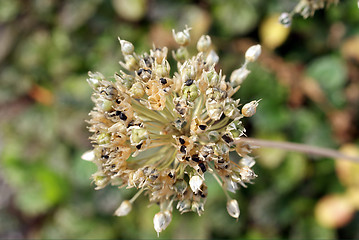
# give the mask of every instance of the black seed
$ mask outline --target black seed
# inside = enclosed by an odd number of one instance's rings
[[[217,161],[219,162],[217,163],[224,163],[224,160],[222,159]]]
[[[185,160],[188,161],[189,161],[189,157],[185,157]]]
[[[192,79],[188,79],[185,83],[186,86],[188,86],[192,85],[193,81]]]
[[[173,174],[171,173],[172,172],[168,173],[168,176],[171,178],[173,178]]]
[[[137,149],[141,149],[142,145],[142,143],[141,143],[137,145],[136,146]]]
[[[226,143],[230,143],[234,141],[233,140],[230,136],[227,135],[229,134],[226,134],[222,136],[222,138]]]
[[[123,113],[121,112],[119,116],[121,120],[126,121],[127,120],[127,116]]]
[[[200,191],[200,195],[203,199],[204,198],[207,196],[201,192]]]
[[[142,74],[143,70],[144,69],[139,69],[141,70],[137,71],[137,75],[140,76]]]
[[[207,126],[205,125],[199,125],[199,127],[201,130],[205,130]]]
[[[116,103],[119,104],[121,103],[121,100],[120,99],[116,99]]]
[[[107,155],[103,155],[100,157],[107,159],[109,159],[109,156]]]
[[[196,162],[200,162],[198,161],[200,160],[197,154],[196,154],[192,156],[192,160]]]
[[[185,142],[186,141],[182,138],[179,138],[179,142],[183,145]]]
[[[160,78],[161,85],[162,84],[167,84],[167,80],[164,78]]]
[[[152,74],[152,71],[149,69],[145,69],[147,70],[143,70],[149,73],[150,74]]]
[[[180,148],[180,152],[185,153],[186,153],[186,147],[185,146],[181,146]]]
[[[111,168],[115,168],[116,166],[117,165],[113,164],[112,163]]]
[[[204,164],[203,163],[199,163],[199,167],[200,167],[203,173],[206,172],[206,168]]]

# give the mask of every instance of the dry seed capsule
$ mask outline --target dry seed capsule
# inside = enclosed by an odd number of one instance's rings
[[[190,41],[190,35],[189,30],[191,29],[187,28],[186,29],[180,32],[178,32],[176,33],[174,29],[172,30],[173,36],[177,44],[181,45],[182,46],[187,46]]]
[[[242,108],[242,115],[246,117],[250,117],[254,115],[256,113],[256,109],[258,105],[258,102],[260,101],[254,100],[256,101],[252,101],[249,103],[245,104]]]
[[[120,42],[121,46],[121,50],[124,56],[125,55],[129,55],[133,53],[134,49],[134,47],[132,43],[125,40],[121,40],[119,37],[118,39]]]
[[[200,52],[204,52],[208,51],[211,45],[211,38],[207,35],[202,35],[197,43],[197,50]]]
[[[245,56],[246,61],[251,62],[252,62],[256,61],[261,53],[261,45],[257,44],[257,45],[252,46],[246,51]]]
[[[292,20],[292,19],[289,13],[285,12],[283,12],[280,16],[278,20],[279,20],[279,24],[280,23],[284,26],[288,28],[289,27],[291,26]]]
[[[167,227],[170,223],[172,219],[172,215],[170,211],[166,210],[167,211],[156,213],[153,220],[154,226],[154,228],[158,235],[159,237],[159,233],[166,229]]]
[[[247,77],[250,72],[249,70],[244,67],[242,67],[238,69],[234,71],[233,71],[230,77],[230,81],[232,84],[233,85],[241,85],[243,82]]]
[[[121,203],[121,204],[117,209],[114,214],[114,215],[119,216],[125,216],[129,214],[129,213],[132,209],[132,205],[130,201],[128,200],[126,200]]]
[[[228,214],[234,218],[235,218],[239,219],[238,218],[240,214],[239,205],[238,207],[238,202],[236,200],[232,199],[227,202],[227,210]]]
[[[194,193],[199,193],[197,192],[201,190],[201,187],[203,183],[203,179],[199,176],[195,175],[196,176],[192,176],[189,182],[190,187]]]

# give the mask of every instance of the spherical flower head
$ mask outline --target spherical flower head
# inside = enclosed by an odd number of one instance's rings
[[[258,105],[258,100],[243,105],[240,112],[240,100],[232,98],[249,72],[247,65],[258,58],[260,51],[259,45],[250,48],[246,54],[246,61],[240,69],[233,72],[230,81],[226,81],[222,71],[216,71],[215,66],[219,60],[218,55],[212,50],[209,36],[202,36],[197,43],[198,54],[190,56],[186,48],[190,40],[190,29],[186,27],[185,31],[173,32],[174,38],[180,47],[172,53],[177,63],[177,71],[171,76],[171,67],[167,58],[167,47],[159,48],[155,47],[142,55],[136,54],[132,43],[120,39],[121,48],[125,61],[120,63],[125,70],[114,74],[114,78],[107,79],[100,73],[89,72],[88,81],[94,92],[92,98],[95,106],[90,113],[89,127],[93,149],[83,154],[82,159],[95,163],[98,169],[91,177],[98,190],[110,185],[139,189],[130,200],[124,200],[115,212],[115,216],[124,216],[130,213],[135,200],[144,192],[152,203],[159,203],[160,211],[153,217],[154,227],[158,234],[171,223],[173,206],[181,213],[192,211],[202,215],[208,192],[206,182],[207,175],[213,175],[219,182],[224,191],[236,192],[239,187],[251,182],[256,176],[251,168],[254,164],[254,159],[250,157],[251,147],[245,140],[245,129],[240,118],[253,116]],[[238,203],[234,199],[226,205],[230,215],[238,218],[239,214]],[[238,161],[230,158],[230,153],[236,151],[242,159]]]

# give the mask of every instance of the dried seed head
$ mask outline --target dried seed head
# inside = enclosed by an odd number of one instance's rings
[[[240,213],[239,206],[237,200],[233,199],[227,201],[227,210],[228,214],[234,218],[237,218],[238,220]]]
[[[129,214],[129,213],[132,209],[132,205],[130,201],[126,200],[121,203],[121,204],[117,209],[114,214],[114,215],[119,216],[125,216]]]
[[[154,226],[155,231],[156,231],[158,236],[160,235],[158,234],[167,228],[167,227],[170,223],[172,219],[172,213],[169,211],[167,210],[163,212],[156,213],[153,220]]]
[[[252,62],[256,61],[261,53],[261,45],[257,44],[257,45],[252,46],[246,51],[245,56],[246,61],[251,62]]]
[[[89,72],[89,83],[93,89],[92,101],[96,104],[90,114],[90,130],[93,150],[84,154],[83,159],[94,162],[99,169],[91,176],[98,190],[109,184],[119,186],[136,187],[140,191],[129,201],[124,201],[114,214],[122,217],[130,212],[133,201],[143,192],[148,196],[151,203],[159,203],[161,211],[154,216],[154,226],[157,233],[163,231],[171,221],[173,204],[177,202],[177,208],[181,213],[192,211],[202,215],[208,192],[205,182],[205,174],[214,174],[222,180],[221,185],[225,191],[236,191],[240,183],[243,187],[256,176],[250,168],[255,163],[246,159],[251,152],[251,148],[245,140],[245,130],[240,120],[244,116],[253,116],[258,101],[247,104],[242,108],[242,112],[238,109],[239,101],[231,98],[249,72],[246,67],[250,61],[256,60],[260,52],[260,45],[254,46],[247,51],[246,60],[243,67],[233,72],[230,79],[231,85],[226,81],[221,71],[216,70],[215,65],[218,61],[218,56],[211,48],[211,40],[209,36],[202,36],[197,43],[198,53],[192,57],[185,47],[190,41],[189,28],[181,32],[173,33],[176,41],[180,46],[173,54],[177,64],[177,71],[171,77],[170,64],[167,60],[167,48],[153,48],[150,52],[139,55],[135,54],[133,44],[120,39],[121,48],[124,56],[124,63],[119,63],[129,72],[120,71],[114,75],[114,81],[106,79],[102,74]],[[226,208],[232,216],[238,217],[239,211],[237,205],[230,202]],[[242,158],[236,165],[230,158],[230,151],[236,151]]]

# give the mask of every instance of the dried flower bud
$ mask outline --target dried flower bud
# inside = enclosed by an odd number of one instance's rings
[[[245,56],[246,61],[251,62],[252,62],[256,61],[261,53],[261,45],[257,44],[257,45],[252,46],[246,51]]]
[[[206,59],[206,63],[210,66],[217,64],[219,60],[219,57],[214,50],[211,50]]]
[[[183,213],[187,212],[191,210],[191,200],[187,199],[186,199],[182,201],[179,201],[177,205],[177,209],[182,213]]]
[[[121,40],[119,37],[118,39],[120,42],[121,46],[121,50],[124,56],[125,55],[129,55],[133,53],[134,49],[134,47],[132,43],[125,40]]]
[[[204,211],[204,203],[200,202],[194,202],[193,201],[192,206],[191,208],[193,212],[197,212],[198,215],[201,215]]]
[[[141,83],[138,82],[133,84],[130,90],[130,92],[134,98],[140,98],[144,96],[145,92]]]
[[[172,219],[172,214],[170,211],[166,210],[167,211],[156,213],[153,220],[154,226],[154,228],[157,233],[158,237],[160,235],[158,234],[167,228],[167,227],[170,223]]]
[[[92,87],[95,89],[96,88],[99,86],[100,81],[104,80],[104,76],[100,73],[99,72],[93,73],[90,71],[88,72],[89,78],[88,77],[87,81],[90,85]]]
[[[227,202],[227,210],[228,214],[234,218],[237,218],[238,220],[240,213],[239,206],[237,200],[232,199],[228,201]]]
[[[256,109],[258,105],[258,102],[260,101],[254,100],[256,101],[252,101],[249,103],[245,104],[242,108],[242,115],[246,117],[250,117],[254,115],[256,113]]]
[[[114,214],[114,215],[119,216],[125,216],[129,214],[129,213],[132,209],[132,205],[130,201],[128,200],[126,200],[121,203],[121,204],[117,209]]]
[[[200,52],[204,52],[208,51],[211,45],[211,40],[210,36],[206,35],[202,35],[197,43],[197,50]]]
[[[203,183],[203,179],[199,176],[195,175],[196,176],[192,176],[189,182],[190,187],[194,193],[198,193],[201,189],[201,187]]]
[[[241,85],[243,82],[247,77],[250,72],[247,68],[243,67],[240,68],[233,71],[230,77],[230,82],[234,85]]]
[[[181,45],[182,46],[187,46],[190,41],[190,34],[189,32],[190,28],[186,28],[186,29],[180,32],[178,32],[176,33],[174,29],[172,30],[173,36],[177,44]]]
[[[292,20],[292,19],[289,13],[285,12],[283,12],[280,16],[278,20],[279,20],[279,24],[280,23],[284,26],[288,28],[289,27],[291,26]]]

